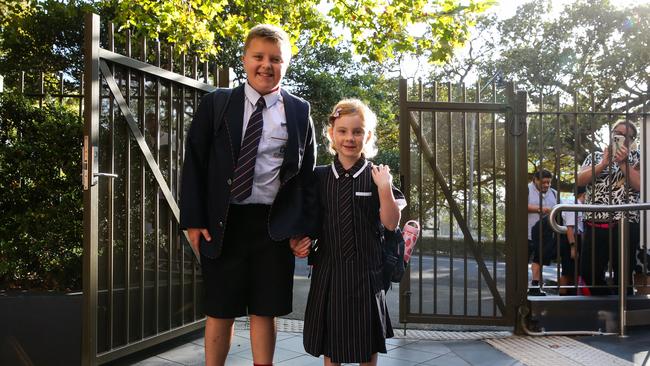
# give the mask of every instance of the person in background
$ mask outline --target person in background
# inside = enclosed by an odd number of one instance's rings
[[[555,255],[554,242],[552,231],[544,230],[549,225],[542,225],[541,219],[548,215],[553,206],[557,203],[557,192],[551,187],[552,175],[547,169],[541,169],[533,174],[533,180],[528,186],[528,247],[529,259],[532,255],[532,261],[531,265],[532,277],[531,284],[528,294],[532,296],[542,296],[546,295],[542,288],[542,271],[543,265],[548,265]],[[540,222],[537,227],[536,240],[533,240],[534,225]]]
[[[578,175],[577,186],[586,186],[585,204],[614,205],[638,203],[640,198],[640,153],[634,142],[637,136],[637,128],[631,121],[619,120],[613,126],[611,132],[612,143],[601,151],[593,152],[587,156]],[[629,225],[630,271],[632,272],[636,250],[639,245],[640,228],[638,211],[622,212],[588,212],[584,214],[585,234],[580,255],[580,274],[592,295],[606,295],[613,292],[606,286],[606,273],[609,262],[614,273],[614,283],[618,283],[619,227],[619,220],[627,214]],[[618,139],[623,143],[613,144]]]

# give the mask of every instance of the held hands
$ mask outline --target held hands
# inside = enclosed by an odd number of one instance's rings
[[[292,251],[294,255],[300,258],[306,257],[309,253],[310,248],[311,244],[311,238],[307,237],[300,238],[290,238],[290,246]],[[204,228],[188,228],[187,230],[190,241],[190,244],[195,252],[199,254],[199,246],[201,234],[209,243],[211,241],[211,237],[208,230]]]
[[[204,228],[188,228],[187,231],[190,240],[190,244],[197,255],[200,254],[199,249],[200,238],[202,234],[206,241],[210,242],[211,238],[210,234],[208,230]]]
[[[306,236],[304,237],[297,237],[291,238],[289,242],[291,250],[296,257],[301,258],[308,257],[312,241],[310,237]]]
[[[374,183],[377,185],[378,189],[389,187],[390,189],[392,182],[392,176],[390,173],[390,168],[386,165],[381,164],[379,165],[374,165],[371,172]]]

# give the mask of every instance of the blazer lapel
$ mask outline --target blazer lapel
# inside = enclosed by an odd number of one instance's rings
[[[295,174],[299,169],[300,162],[304,152],[300,150],[305,148],[300,146],[299,131],[299,126],[297,118],[297,113],[294,98],[284,90],[280,89],[283,97],[288,136],[287,145],[285,151],[284,158],[280,173],[280,178],[282,182]]]
[[[231,100],[226,116],[226,120],[229,131],[229,135],[231,139],[231,145],[235,161],[234,162],[235,166],[238,158],[241,146],[243,125],[244,105],[245,99],[244,86],[242,85],[232,90]]]

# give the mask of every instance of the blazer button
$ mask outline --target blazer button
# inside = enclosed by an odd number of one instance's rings
[[[223,227],[223,223],[224,222],[220,221],[219,220],[218,225],[220,228]]]
[[[232,183],[232,181],[229,177],[229,179],[227,179],[227,185],[229,185],[229,187]]]

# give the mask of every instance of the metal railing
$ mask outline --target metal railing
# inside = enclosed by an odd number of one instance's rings
[[[84,187],[84,290],[82,352],[82,365],[103,364],[204,327],[205,321],[201,298],[202,279],[200,269],[184,233],[180,230],[178,209],[180,178],[183,163],[185,135],[202,97],[217,87],[208,84],[209,70],[207,63],[200,63],[197,58],[175,53],[172,47],[137,39],[130,34],[118,37],[110,23],[101,25],[99,15],[87,14],[85,30],[83,183]],[[215,82],[227,82],[228,78],[224,76]]]
[[[422,236],[405,277],[400,286],[400,323],[420,323],[501,326],[515,325],[517,305],[525,298],[517,295],[515,275],[525,272],[515,270],[515,253],[507,243],[517,241],[501,223],[507,221],[506,212],[515,212],[513,199],[505,199],[512,204],[507,208],[500,194],[507,191],[508,198],[512,198],[517,187],[516,175],[505,173],[514,170],[511,165],[526,158],[520,151],[520,160],[513,159],[515,147],[526,147],[520,134],[515,135],[511,132],[519,129],[512,113],[515,97],[514,84],[509,83],[506,89],[497,88],[495,83],[471,86],[463,84],[439,83],[423,84],[421,80],[409,87],[407,80],[403,79],[399,83],[400,106],[400,172],[403,191],[409,204],[402,215],[423,222]]]
[[[625,337],[625,328],[629,316],[633,321],[634,325],[650,324],[650,310],[636,310],[630,311],[626,309],[626,287],[625,282],[627,271],[627,260],[628,249],[626,244],[627,240],[627,220],[626,215],[622,215],[619,221],[619,269],[618,273],[619,289],[619,336]],[[567,232],[567,227],[559,225],[555,219],[557,213],[564,211],[579,212],[622,212],[650,210],[650,203],[640,203],[638,204],[606,205],[578,204],[560,204],[553,207],[550,213],[550,226],[558,233],[563,234]]]
[[[549,85],[535,85],[528,88],[526,105],[517,112],[523,114],[526,121],[526,162],[527,178],[530,183],[535,173],[543,169],[547,170],[552,174],[551,187],[555,192],[555,204],[561,204],[565,199],[573,202],[578,193],[577,181],[585,161],[594,159],[612,139],[612,126],[619,120],[624,120],[636,126],[638,133],[637,138],[630,144],[642,147],[647,146],[650,118],[650,95],[646,92],[636,94],[603,90],[596,92],[591,88],[566,92]],[[563,295],[575,292],[578,288],[567,284],[577,282],[576,270],[569,270],[562,276],[562,251],[566,249],[559,237],[555,242],[554,251],[543,251],[542,229],[538,240],[533,241],[534,247],[539,254],[539,264],[541,264],[540,289],[548,289],[552,293]],[[648,154],[647,149],[640,148],[641,175],[646,177],[642,179],[640,193],[649,192],[647,169]],[[642,233],[641,242],[648,243],[648,220],[644,219],[639,223],[646,228]],[[602,192],[609,203],[613,201],[614,187],[609,187]],[[642,266],[646,272],[650,267],[650,261],[638,258],[637,266]],[[594,268],[594,252],[584,258],[590,268]],[[542,207],[542,193],[539,198],[531,199],[531,203]],[[565,258],[564,262],[574,262],[573,267],[577,270],[579,266],[576,260],[571,261]],[[647,90],[645,83],[635,85],[640,90]],[[643,197],[641,201],[650,202],[648,198]],[[591,257],[591,263],[586,259]],[[551,274],[551,267],[555,273]]]

